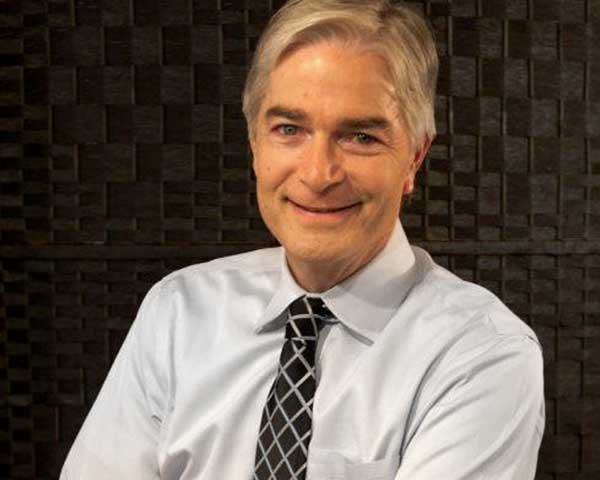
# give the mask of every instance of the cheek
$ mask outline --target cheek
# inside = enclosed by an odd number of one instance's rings
[[[258,186],[260,186],[269,182],[269,178],[271,175],[272,167],[272,163],[269,157],[265,153],[263,148],[255,152],[253,160],[253,169],[257,180]]]
[[[374,176],[372,174],[361,184],[364,188],[363,192],[363,197],[369,197],[375,201],[379,208],[386,211],[391,209],[398,208],[402,199],[407,179],[408,178],[405,174],[399,175],[397,171],[392,172],[388,171],[384,171],[381,175]]]
[[[293,163],[277,152],[270,152],[267,155],[265,151],[254,163],[254,171],[256,176],[258,188],[265,190],[274,190],[278,188],[292,176],[294,170]]]
[[[398,170],[386,168],[383,162],[378,165],[372,164],[353,171],[348,171],[348,178],[350,182],[359,192],[362,199],[378,198],[382,201],[389,200],[397,195],[397,191],[401,191],[404,177],[399,174]]]
[[[255,171],[257,186],[257,190],[261,192],[264,195],[268,195],[276,192],[285,181],[287,176],[281,165],[277,165],[273,162],[259,163]]]

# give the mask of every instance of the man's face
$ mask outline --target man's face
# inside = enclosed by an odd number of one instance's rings
[[[402,195],[412,191],[415,173],[427,148],[417,153],[410,147],[408,134],[401,121],[393,97],[393,89],[384,60],[376,54],[334,43],[320,43],[299,49],[283,60],[271,74],[266,95],[259,112],[251,142],[259,208],[267,226],[284,247],[292,272],[296,265],[338,266],[351,274],[369,261],[387,242],[399,214]]]

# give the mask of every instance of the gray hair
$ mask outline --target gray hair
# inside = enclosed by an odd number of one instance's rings
[[[260,108],[266,94],[270,74],[285,57],[304,46],[330,40],[359,43],[381,55],[386,61],[393,80],[398,112],[408,131],[413,148],[420,148],[427,139],[432,140],[436,132],[434,113],[435,92],[438,72],[438,59],[432,33],[422,16],[406,5],[394,4],[389,0],[290,0],[272,17],[258,44],[247,78],[243,96],[243,110],[248,126],[250,137],[254,135],[255,125]]]

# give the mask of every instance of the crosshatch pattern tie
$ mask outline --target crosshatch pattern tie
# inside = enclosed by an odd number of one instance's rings
[[[333,316],[320,298],[304,296],[296,300],[289,306],[284,345],[282,349],[277,375],[268,395],[261,422],[257,447],[253,480],[305,480],[306,474],[308,449],[312,431],[312,410],[316,385],[316,376],[315,355],[319,332],[327,320],[332,320]]]

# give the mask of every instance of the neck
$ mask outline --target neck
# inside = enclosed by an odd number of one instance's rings
[[[295,262],[288,258],[288,265],[293,276],[298,284],[306,291],[312,293],[321,293],[329,289],[338,284],[353,274],[358,269],[351,269],[342,265],[338,266],[321,264],[318,266],[307,264],[303,262]]]
[[[320,259],[316,260],[305,260],[286,254],[287,262],[291,273],[298,284],[306,291],[312,293],[321,293],[331,288],[340,283],[368,264],[385,246],[384,242],[361,256],[349,259],[335,260]]]

